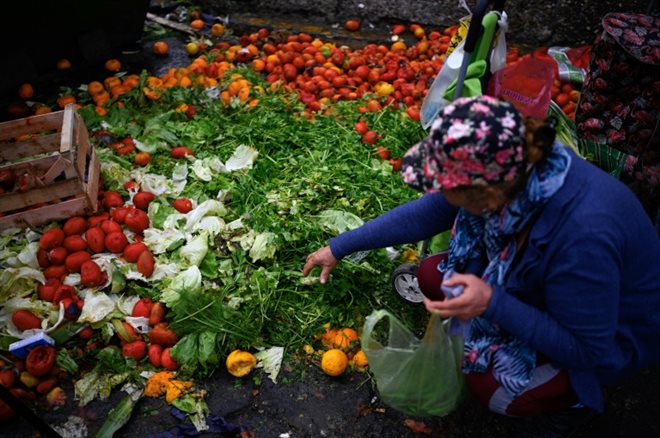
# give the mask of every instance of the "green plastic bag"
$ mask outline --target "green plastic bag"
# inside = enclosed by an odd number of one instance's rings
[[[376,310],[366,319],[361,339],[361,344],[369,362],[369,367],[375,379],[378,390],[383,401],[390,406],[408,415],[421,416],[443,416],[452,411],[460,400],[464,389],[464,377],[460,369],[463,345],[463,338],[448,335],[449,320],[444,321],[436,314],[431,315],[423,339],[419,339],[393,315],[384,310]],[[382,343],[376,339],[374,330],[379,322],[385,318],[389,321],[389,328]]]

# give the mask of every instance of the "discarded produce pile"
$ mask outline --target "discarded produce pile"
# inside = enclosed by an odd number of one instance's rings
[[[186,46],[194,58],[190,65],[173,68],[159,78],[145,72],[117,73],[66,91],[54,100],[61,107],[74,102],[83,118],[101,162],[98,212],[42,226],[6,229],[0,235],[0,339],[2,384],[20,399],[32,401],[45,394],[49,404],[65,403],[62,383],[74,381],[76,402],[83,406],[96,398],[106,399],[114,387],[123,384],[129,395],[117,410],[129,411],[141,395],[162,397],[189,415],[199,431],[206,428],[204,394],[193,382],[208,375],[224,363],[232,375],[242,377],[261,366],[274,382],[283,360],[313,360],[330,376],[342,375],[350,364],[362,371],[367,365],[357,334],[365,316],[376,308],[388,308],[419,330],[427,317],[421,308],[403,304],[390,290],[389,276],[406,248],[356,255],[337,269],[329,286],[301,276],[303,257],[333,236],[416,196],[396,175],[402,153],[426,135],[419,123],[419,107],[459,27],[429,32],[419,27],[393,27],[393,35],[411,31],[416,42],[408,46],[402,38],[390,45],[370,44],[355,51],[316,39],[309,35],[263,30],[229,41],[221,24],[190,23],[207,34]],[[577,100],[576,86],[556,80],[552,88],[556,99]],[[23,355],[9,345],[37,334],[42,344]],[[16,175],[3,175],[1,193],[21,190]],[[30,102],[30,110],[36,115],[50,112],[48,103]],[[108,429],[115,430],[129,418],[110,415]],[[168,46],[161,41],[154,44],[155,53],[166,57]],[[0,420],[12,418],[13,411],[3,403]],[[119,60],[106,63],[107,70],[121,71]],[[31,100],[34,91],[23,86],[20,96]],[[521,58],[513,50],[507,60],[512,63]],[[38,133],[16,141],[38,140]]]

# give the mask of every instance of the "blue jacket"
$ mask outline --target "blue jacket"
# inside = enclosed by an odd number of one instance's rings
[[[573,155],[572,164],[563,187],[550,199],[533,225],[519,259],[511,271],[504,287],[495,287],[489,305],[483,316],[553,360],[555,365],[568,370],[574,391],[584,405],[602,412],[604,404],[601,387],[617,383],[623,376],[660,360],[660,240],[649,218],[632,192],[624,185],[598,168]],[[440,193],[426,195],[394,209],[359,228],[340,235],[330,241],[331,252],[339,259],[352,252],[423,240],[451,227],[457,211]]]

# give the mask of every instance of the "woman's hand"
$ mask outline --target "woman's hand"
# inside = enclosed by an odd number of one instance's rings
[[[308,255],[303,270],[303,277],[307,276],[315,266],[321,266],[322,270],[319,278],[321,285],[326,283],[331,272],[338,262],[332,253],[329,246],[326,246]]]
[[[458,319],[465,320],[482,315],[486,310],[492,294],[492,287],[487,283],[475,275],[469,274],[457,274],[450,276],[452,277],[442,283],[448,286],[464,285],[463,293],[457,297],[440,301],[432,301],[424,297],[424,303],[428,312],[437,312],[442,318],[453,317],[457,317]]]

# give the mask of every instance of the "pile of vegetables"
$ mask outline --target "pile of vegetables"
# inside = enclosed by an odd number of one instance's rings
[[[283,357],[292,362],[312,339],[327,339],[326,373],[339,376],[354,359],[358,367],[367,366],[354,329],[374,308],[386,308],[421,331],[427,314],[421,308],[402,303],[390,287],[390,275],[402,258],[414,253],[414,245],[353,255],[340,264],[327,285],[301,276],[305,255],[326,244],[329,238],[416,197],[397,174],[403,152],[426,135],[419,123],[419,105],[455,29],[425,35],[415,30],[416,46],[370,46],[354,52],[302,36],[273,45],[266,34],[247,35],[236,45],[222,43],[186,67],[172,69],[160,78],[147,73],[114,76],[65,91],[79,106],[102,163],[101,210],[90,217],[76,217],[40,228],[1,230],[0,239],[0,350],[5,358],[2,383],[27,400],[43,393],[62,403],[61,379],[73,379],[79,405],[108,397],[112,389],[124,383],[129,394],[114,413],[129,412],[141,396],[162,396],[191,416],[199,430],[204,430],[205,407],[202,394],[192,382],[215,372],[224,363],[233,376],[244,376],[261,366],[275,382]],[[48,370],[31,371],[26,361],[7,353],[11,343],[39,332],[51,334],[57,345],[37,347],[30,352],[48,358]],[[22,375],[24,366],[34,379],[9,379]],[[106,426],[116,430],[121,421]],[[328,331],[329,325],[346,329]]]

